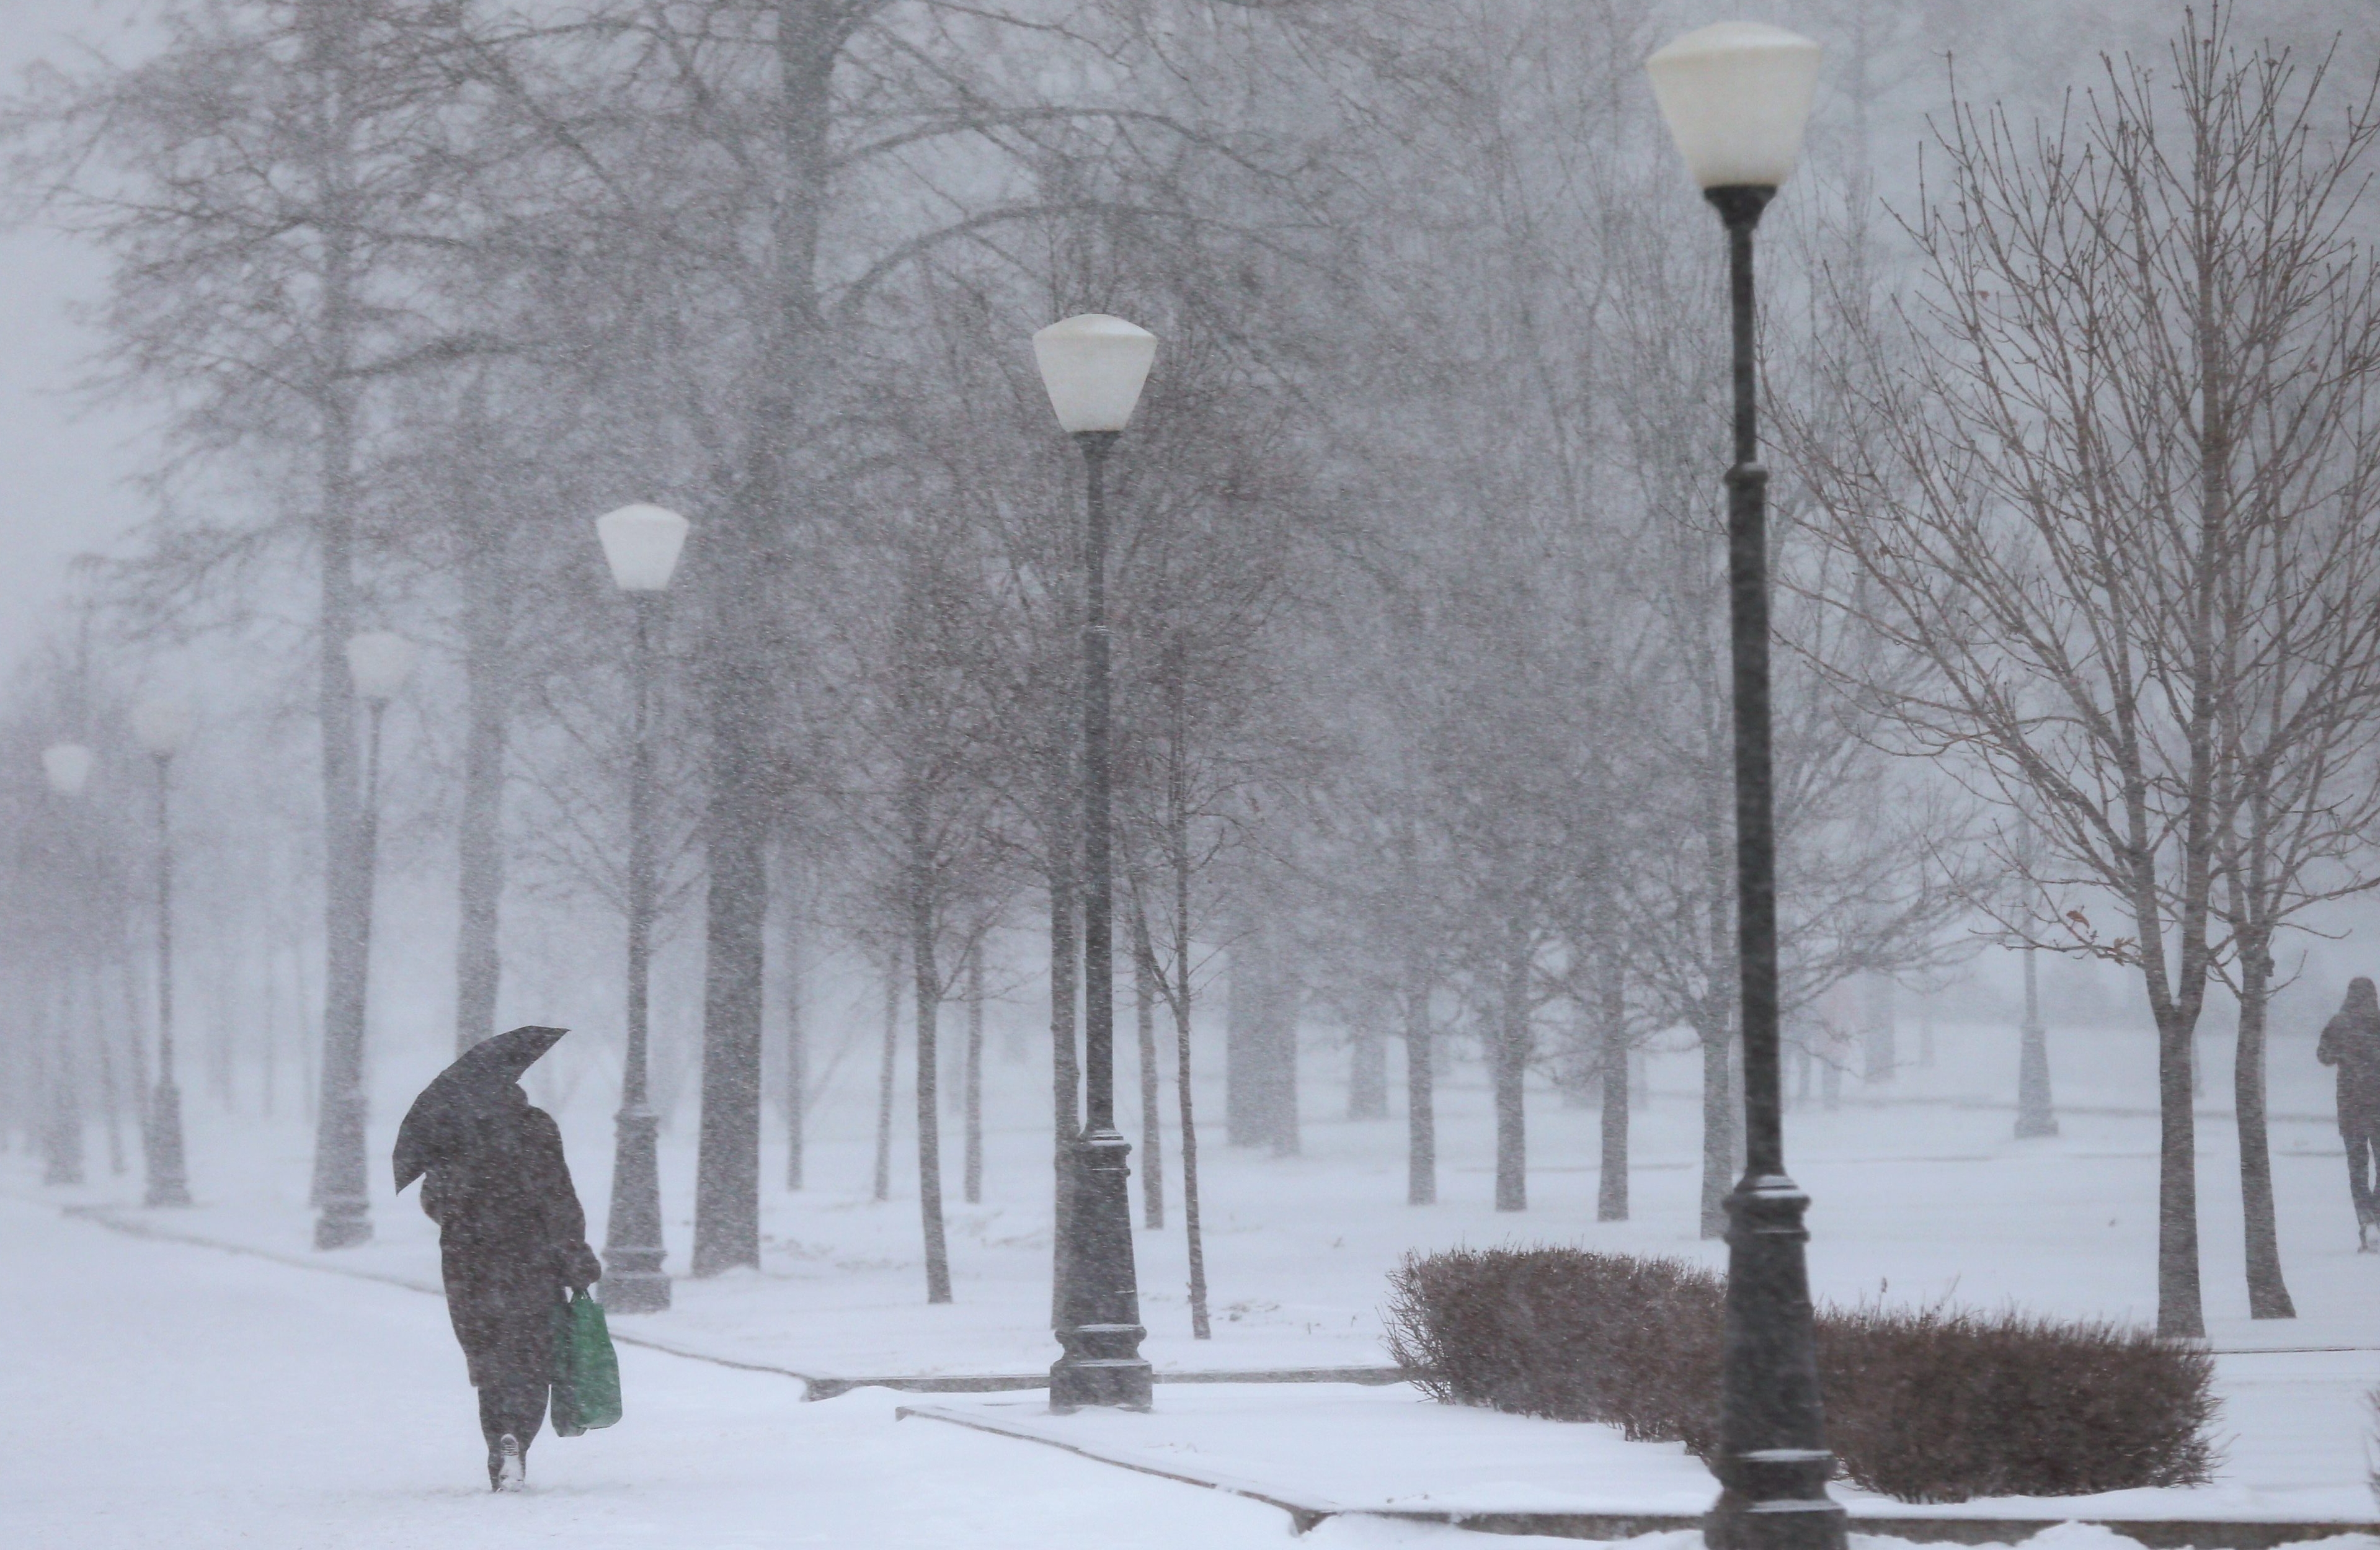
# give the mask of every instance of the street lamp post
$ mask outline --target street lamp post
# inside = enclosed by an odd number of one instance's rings
[[[367,1241],[370,1237],[365,1148],[369,1105],[365,1064],[365,1034],[377,843],[379,780],[382,726],[387,705],[404,688],[419,655],[418,647],[404,636],[384,630],[358,633],[346,642],[346,653],[354,686],[368,710],[367,765],[356,840],[358,898],[355,924],[358,970],[349,1000],[333,1027],[326,1026],[323,1108],[313,1198],[319,1210],[314,1240],[317,1250],[331,1250]]]
[[[2014,1134],[2021,1139],[2053,1137],[2059,1133],[2055,1115],[2045,1028],[2040,1016],[2036,967],[2036,949],[2028,944],[2022,950],[2023,1020],[2022,1025],[2017,1120]]]
[[[648,1041],[650,936],[656,899],[657,859],[653,829],[654,783],[651,733],[655,639],[668,586],[690,525],[683,516],[662,507],[641,504],[624,506],[597,519],[598,535],[615,582],[632,600],[635,620],[632,680],[626,1001],[627,1049],[616,1129],[615,1166],[604,1256],[603,1301],[612,1312],[663,1312],[671,1305],[671,1278],[661,1269],[664,1257],[656,1155],[658,1119],[648,1096]]]
[[[44,1126],[45,1185],[80,1185],[83,1181],[83,1127],[75,1082],[70,1019],[66,1008],[54,999],[49,1007],[54,1026]],[[44,749],[42,756],[46,782],[54,795],[70,800],[79,798],[86,786],[93,763],[92,750],[80,743],[58,743]],[[75,876],[68,885],[79,888],[86,880]]]
[[[1730,1260],[1725,1308],[1719,1450],[1715,1465],[1722,1491],[1706,1523],[1712,1550],[1840,1550],[1845,1543],[1845,1513],[1826,1489],[1834,1460],[1825,1443],[1805,1254],[1807,1198],[1785,1172],[1781,1131],[1765,473],[1757,459],[1753,233],[1764,209],[1799,158],[1821,52],[1813,42],[1767,25],[1735,22],[1705,27],[1658,50],[1646,65],[1663,117],[1706,197],[1718,211],[1728,235],[1732,319],[1733,465],[1727,473],[1740,986],[1746,1136],[1745,1172],[1728,1200]]]
[[[1062,1414],[1088,1405],[1148,1410],[1151,1403],[1151,1369],[1138,1349],[1146,1332],[1139,1318],[1129,1194],[1129,1146],[1117,1129],[1114,1113],[1109,641],[1104,572],[1107,534],[1105,465],[1135,408],[1154,357],[1157,339],[1134,324],[1105,314],[1082,314],[1049,325],[1032,338],[1038,368],[1058,420],[1083,455],[1087,482],[1083,702],[1083,951],[1086,1017],[1084,1068],[1087,1113],[1085,1132],[1070,1140],[1074,1164],[1071,1200],[1061,1223],[1067,1239],[1058,1295],[1060,1357],[1051,1369],[1050,1409]]]
[[[132,713],[132,726],[137,740],[154,761],[156,775],[155,801],[158,1079],[148,1107],[145,1154],[148,1176],[145,1201],[150,1207],[190,1205],[188,1187],[180,1098],[175,1074],[172,884],[174,857],[169,826],[170,765],[188,738],[191,716],[186,702],[162,697],[142,702]]]

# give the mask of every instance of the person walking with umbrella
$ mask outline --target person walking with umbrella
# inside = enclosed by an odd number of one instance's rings
[[[2359,1227],[2359,1250],[2373,1252],[2380,1231],[2380,996],[2372,979],[2360,977],[2350,981],[2341,1009],[2323,1030],[2316,1052],[2320,1063],[2337,1068],[2337,1114],[2348,1160],[2351,1195]]]
[[[524,1026],[485,1041],[458,1058],[421,1092],[400,1127],[393,1159],[398,1191],[425,1174],[421,1207],[441,1228],[442,1270],[450,1316],[478,1396],[492,1490],[518,1490],[525,1484],[525,1454],[545,1418],[554,1365],[554,1319],[567,1291],[582,1292],[601,1275],[552,1117],[529,1104],[518,1078],[567,1031]]]

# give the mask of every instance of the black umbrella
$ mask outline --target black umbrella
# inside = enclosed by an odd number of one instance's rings
[[[457,1058],[421,1091],[401,1123],[392,1158],[398,1190],[462,1147],[476,1121],[496,1109],[504,1092],[568,1031],[561,1028],[524,1026],[487,1039]]]

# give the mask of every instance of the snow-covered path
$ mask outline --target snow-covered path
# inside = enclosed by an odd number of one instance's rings
[[[30,1550],[232,1546],[298,1550],[459,1550],[542,1544],[706,1550],[732,1546],[1145,1546],[1208,1550],[1290,1544],[1287,1519],[1275,1509],[943,1425],[893,1420],[893,1397],[878,1390],[806,1405],[793,1381],[624,1348],[626,1421],[579,1439],[541,1438],[531,1454],[531,1492],[504,1498],[487,1492],[473,1403],[440,1301],[413,1291],[208,1250],[130,1239],[25,1201],[0,1202],[0,1544]],[[1339,1545],[1475,1542],[1453,1531],[1346,1522],[1315,1537]]]

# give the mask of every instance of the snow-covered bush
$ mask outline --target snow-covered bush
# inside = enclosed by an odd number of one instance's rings
[[[1542,1247],[1410,1255],[1390,1277],[1391,1298],[1385,1318],[1390,1352],[1424,1390],[1443,1402],[1475,1405],[1560,1420],[1613,1422],[1633,1440],[1680,1440],[1706,1458],[1715,1448],[1723,1280],[1688,1263]]]
[[[1910,1502],[1941,1502],[1998,1495],[2058,1495],[2204,1482],[2212,1469],[2213,1361],[2204,1350],[2162,1342],[2145,1330],[1949,1309],[1862,1308],[1819,1310],[1815,1346],[1829,1437],[1844,1476],[1856,1484]],[[1716,1450],[1723,1279],[1684,1262],[1544,1247],[1412,1255],[1393,1275],[1387,1316],[1390,1351],[1436,1398],[1557,1419],[1612,1422],[1635,1440],[1678,1440],[1706,1458]]]
[[[2204,1349],[2162,1341],[2148,1329],[1947,1308],[1893,1309],[1873,1306],[1819,1310],[1816,1357],[1830,1439],[1852,1482],[1908,1502],[1947,1502],[1998,1495],[2072,1495],[2135,1487],[2196,1484],[2207,1481],[2216,1458],[2209,1434],[2217,1404],[2212,1389],[2214,1361]]]

